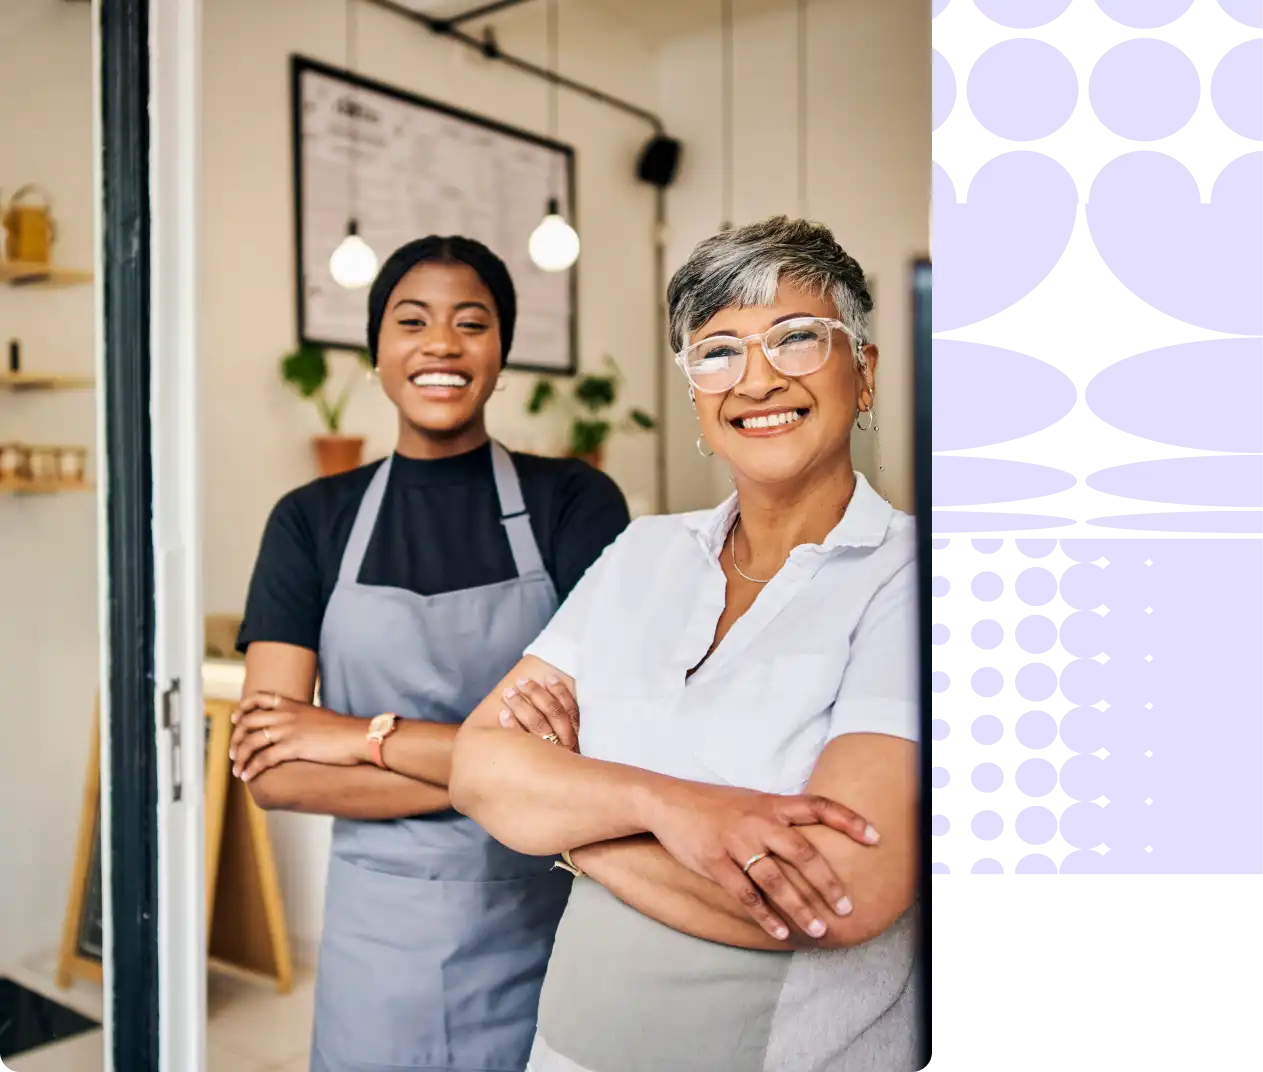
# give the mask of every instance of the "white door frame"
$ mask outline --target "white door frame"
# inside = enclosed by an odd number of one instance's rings
[[[201,591],[201,488],[198,383],[198,170],[200,63],[200,0],[150,0],[149,45],[150,85],[151,390],[155,606],[155,667],[158,755],[159,1054],[162,1072],[201,1072],[205,1064],[207,948],[204,830],[204,733],[201,671],[204,648]]]

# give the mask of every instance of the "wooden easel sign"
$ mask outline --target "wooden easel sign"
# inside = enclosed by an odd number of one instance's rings
[[[232,730],[231,715],[236,705],[222,699],[205,702],[205,863],[209,962],[213,968],[272,980],[282,994],[292,988],[292,961],[277,872],[265,815],[239,780],[232,778],[228,750]],[[56,982],[64,989],[75,979],[102,982],[103,930],[100,852],[99,703],[94,713],[92,737],[72,880],[65,919]]]

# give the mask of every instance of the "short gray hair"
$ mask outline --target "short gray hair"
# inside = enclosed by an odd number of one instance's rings
[[[842,249],[827,226],[803,220],[779,216],[714,235],[697,246],[685,264],[672,277],[667,294],[671,347],[676,353],[684,348],[688,336],[725,308],[774,304],[779,283],[783,280],[832,299],[839,318],[862,344],[869,342],[869,316],[874,305],[860,264]]]

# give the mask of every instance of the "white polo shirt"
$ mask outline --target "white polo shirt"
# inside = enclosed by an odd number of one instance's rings
[[[865,732],[917,739],[919,722],[914,520],[886,503],[859,473],[847,513],[821,544],[799,545],[695,675],[685,675],[707,655],[725,602],[726,578],[718,561],[738,509],[735,494],[714,510],[637,519],[603,552],[527,652],[575,678],[580,712],[580,749],[586,755],[687,779],[781,793],[801,792],[827,742],[843,734]]]

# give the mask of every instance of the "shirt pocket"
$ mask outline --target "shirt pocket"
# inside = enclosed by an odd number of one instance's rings
[[[698,763],[728,785],[768,792],[800,793],[825,746],[832,707],[838,693],[846,658],[844,654],[794,654],[766,657],[753,656],[740,669],[706,682],[691,705],[687,741]]]

